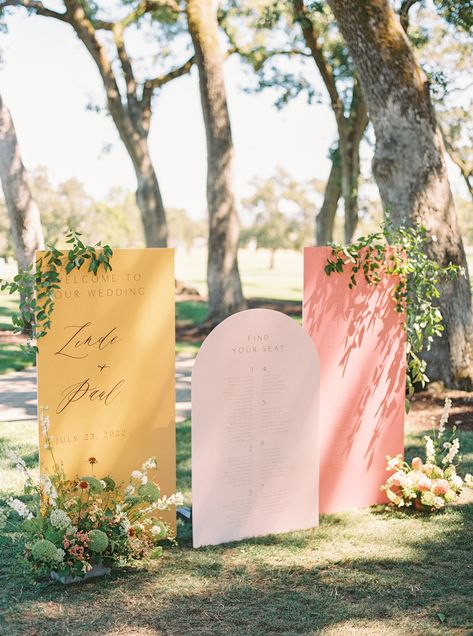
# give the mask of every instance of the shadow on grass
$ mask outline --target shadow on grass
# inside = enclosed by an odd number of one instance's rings
[[[175,549],[169,552],[157,568],[152,571],[126,570],[100,582],[90,582],[68,588],[56,587],[48,583],[40,583],[30,589],[10,589],[6,599],[6,607],[12,606],[5,618],[12,634],[40,633],[49,635],[63,633],[85,634],[89,631],[102,635],[117,633],[222,634],[312,634],[321,629],[346,623],[388,621],[402,622],[416,620],[416,633],[437,633],[437,629],[456,628],[468,629],[473,626],[473,589],[471,548],[473,520],[473,506],[457,507],[446,521],[447,531],[440,540],[413,542],[416,555],[399,559],[357,557],[341,563],[289,563],[247,559],[244,563],[238,561],[239,553],[262,544],[258,541],[244,542],[237,545],[194,551]],[[446,616],[446,626],[440,625],[436,615],[440,612]],[[48,611],[32,612],[37,603]]]
[[[168,550],[160,562],[148,566],[121,570],[106,578],[69,587],[56,586],[46,581],[26,582],[15,560],[21,546],[12,546],[4,534],[0,540],[0,631],[10,636],[63,634],[109,636],[121,634],[231,635],[302,634],[329,633],[404,634],[473,634],[473,505],[454,507],[433,517],[414,515],[380,508],[343,515],[324,515],[319,528],[311,531],[265,537],[192,551],[190,524],[178,523],[179,545]],[[177,428],[178,485],[181,490],[190,491],[190,424],[189,420]],[[464,467],[471,472],[473,441],[471,433],[462,437],[467,460]],[[423,439],[421,433],[409,442],[408,455],[419,454]],[[445,623],[440,623],[437,613],[445,617]]]

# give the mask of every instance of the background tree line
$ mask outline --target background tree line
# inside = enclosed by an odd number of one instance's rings
[[[106,108],[129,155],[137,180],[136,205],[140,213],[146,246],[165,246],[168,242],[169,224],[148,142],[152,114],[159,110],[159,91],[168,83],[197,67],[207,147],[208,259],[209,321],[216,322],[245,306],[238,267],[239,222],[232,182],[234,149],[223,71],[225,57],[237,54],[249,67],[247,91],[275,91],[277,108],[303,92],[310,101],[326,101],[332,110],[338,136],[329,150],[332,166],[320,205],[314,204],[315,183],[311,194],[303,187],[294,189],[281,173],[268,183],[256,183],[253,194],[242,205],[254,212],[253,234],[258,244],[273,250],[306,244],[315,218],[317,244],[333,239],[336,212],[343,200],[344,241],[352,241],[360,221],[360,146],[374,148],[372,166],[384,212],[390,215],[396,225],[422,223],[429,233],[428,253],[443,265],[450,261],[467,269],[461,233],[446,169],[447,151],[459,170],[470,195],[472,191],[472,153],[469,138],[471,92],[464,80],[472,45],[468,34],[473,24],[471,3],[437,0],[421,11],[426,3],[415,0],[392,2],[385,0],[221,0],[146,0],[118,3],[115,7],[85,0],[65,0],[50,6],[38,0],[1,0],[2,23],[8,28],[8,15],[19,10],[61,22],[75,33],[95,64],[103,84]],[[43,240],[39,218],[41,206],[28,182],[9,112],[3,103],[0,118],[0,170],[18,261],[24,264]],[[431,374],[451,385],[469,384],[473,376],[473,327],[470,284],[467,277],[443,283],[440,304],[445,320],[445,334],[431,353]],[[148,60],[134,57],[130,40],[139,32],[150,48]],[[103,205],[100,215],[104,227],[114,202]],[[60,203],[61,215],[75,215]],[[132,212],[117,224],[133,222]]]

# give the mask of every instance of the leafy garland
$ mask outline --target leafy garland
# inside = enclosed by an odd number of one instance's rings
[[[47,334],[51,327],[51,320],[54,309],[54,295],[61,285],[60,270],[64,264],[64,256],[66,256],[65,273],[69,274],[74,270],[80,270],[84,264],[88,264],[88,271],[96,276],[100,267],[107,271],[112,269],[110,261],[113,252],[109,245],[103,245],[99,242],[92,246],[85,245],[80,238],[81,234],[71,230],[66,236],[66,243],[72,247],[65,254],[49,244],[47,250],[34,264],[22,270],[10,281],[0,280],[0,287],[2,291],[7,290],[9,294],[20,293],[19,312],[11,317],[15,333],[27,333],[29,337],[27,345],[22,347],[27,353],[38,352],[36,342]]]
[[[426,255],[427,233],[425,227],[400,227],[395,230],[389,219],[382,227],[380,232],[370,234],[349,245],[331,244],[333,257],[328,259],[325,268],[325,274],[342,273],[347,266],[351,268],[349,287],[351,289],[356,285],[358,272],[360,271],[369,285],[379,285],[384,274],[399,277],[392,294],[396,311],[406,315],[404,326],[407,336],[406,412],[409,412],[409,400],[414,392],[414,384],[420,384],[423,388],[429,380],[426,371],[426,362],[419,357],[423,350],[429,351],[434,337],[441,335],[444,330],[442,315],[436,301],[440,295],[438,287],[440,281],[447,278],[454,279],[463,273],[461,267],[450,263],[444,268]]]

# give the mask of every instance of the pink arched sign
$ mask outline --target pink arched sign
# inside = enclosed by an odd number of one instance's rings
[[[192,376],[192,499],[193,547],[216,544],[245,538],[314,527],[318,524],[318,432],[319,366],[317,353],[311,339],[294,320],[279,312],[265,309],[253,309],[235,314],[216,327],[204,342],[197,357]]]

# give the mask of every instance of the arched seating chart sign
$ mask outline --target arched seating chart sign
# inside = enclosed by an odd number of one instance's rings
[[[329,513],[368,506],[386,501],[385,494],[379,489],[386,479],[386,455],[402,454],[404,449],[405,355],[405,332],[402,327],[403,315],[397,312],[391,295],[396,281],[387,275],[378,286],[368,285],[360,271],[357,277],[357,285],[349,290],[350,274],[349,267],[341,274],[326,275],[324,268],[331,253],[331,248],[306,248],[304,252],[304,327],[312,338],[320,357],[321,373],[321,395],[320,418],[322,423],[320,437],[320,513]]]
[[[53,450],[57,461],[62,462],[68,477],[92,474],[88,460],[92,455],[98,462],[93,471],[99,477],[109,474],[118,482],[129,479],[131,471],[138,469],[148,457],[156,455],[158,464],[157,478],[165,495],[175,492],[175,381],[174,367],[175,325],[174,284],[174,249],[116,249],[111,259],[112,271],[101,270],[94,276],[85,269],[68,274],[62,271],[60,288],[55,295],[55,307],[50,332],[39,341],[38,370],[38,402],[40,407],[48,407]],[[50,454],[40,445],[41,468],[48,474],[52,468]],[[175,515],[166,512],[167,521],[174,525]]]
[[[318,436],[319,366],[317,353],[311,339],[294,320],[279,312],[265,309],[253,309],[235,314],[216,327],[204,342],[196,359],[192,377],[192,494],[193,546],[197,547],[264,535],[314,527],[318,524]]]

